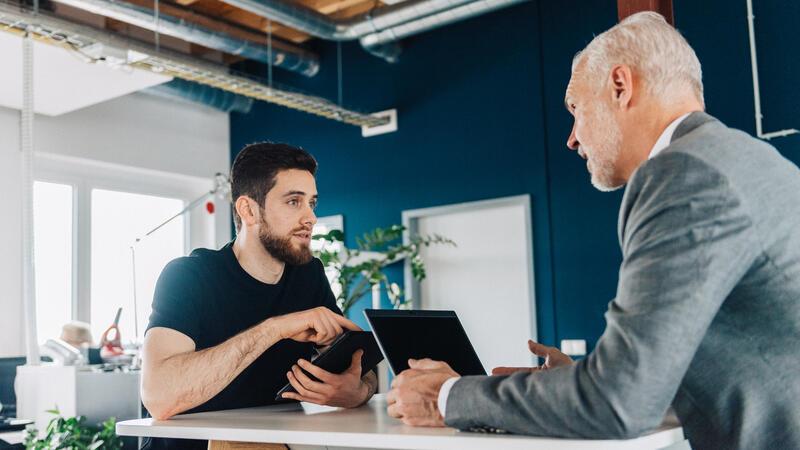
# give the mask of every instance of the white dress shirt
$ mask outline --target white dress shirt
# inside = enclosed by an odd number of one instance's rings
[[[670,144],[675,130],[683,120],[691,114],[691,111],[677,118],[667,126],[659,137],[649,154],[648,159],[651,159],[657,155]],[[460,377],[452,377],[445,382],[441,387],[438,395],[437,404],[440,413],[442,417],[445,417],[447,400],[452,387]]]
[[[648,159],[651,159],[656,156],[665,148],[669,145],[672,139],[674,132],[681,122],[692,113],[690,112],[679,117],[669,124],[664,130],[660,136],[651,150]]]

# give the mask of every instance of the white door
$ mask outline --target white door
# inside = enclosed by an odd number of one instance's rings
[[[417,308],[435,310],[455,310],[488,373],[495,366],[530,366],[534,361],[527,347],[527,339],[536,339],[535,302],[533,280],[532,238],[529,195],[410,211],[402,215],[410,233],[427,234],[439,234],[455,241],[457,247],[438,245],[425,248],[421,253],[426,265],[427,278],[420,284],[411,282],[409,269],[406,275],[406,284]]]

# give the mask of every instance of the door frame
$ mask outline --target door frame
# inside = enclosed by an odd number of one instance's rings
[[[403,244],[409,244],[410,236],[418,233],[420,219],[425,218],[450,214],[511,206],[522,206],[524,211],[525,228],[527,273],[529,290],[528,294],[530,315],[530,331],[533,340],[538,341],[537,326],[537,314],[535,290],[533,232],[532,228],[531,201],[529,194],[519,195],[469,202],[402,211],[402,223],[405,228],[403,235]],[[420,283],[413,278],[411,268],[411,263],[407,258],[404,263],[404,282],[406,293],[412,300],[411,308],[416,309],[420,308],[421,292]]]

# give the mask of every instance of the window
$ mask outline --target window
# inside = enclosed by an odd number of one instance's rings
[[[73,187],[67,184],[50,183],[36,181],[34,185],[33,203],[34,219],[34,243],[35,279],[37,319],[37,328],[40,343],[44,343],[47,339],[61,336],[61,326],[72,318],[73,277],[72,265],[73,255]]]
[[[230,239],[229,209],[226,201],[215,197],[216,213],[211,215],[201,206],[177,218],[137,243],[137,239],[183,209],[187,203],[208,192],[214,182],[209,179],[57,156],[38,154],[35,161],[34,208],[34,226],[37,302],[37,319],[39,342],[59,336],[64,323],[72,319],[90,323],[95,345],[114,319],[117,309],[123,307],[119,325],[123,344],[131,343],[137,335],[140,343],[149,318],[155,284],[163,268],[170,260],[185,255],[195,247],[214,247]],[[137,316],[134,321],[134,276],[131,246],[135,247]]]
[[[133,339],[137,333],[140,341],[149,318],[155,284],[164,266],[171,260],[184,255],[184,219],[182,215],[137,243],[135,240],[184,208],[184,202],[179,199],[99,189],[93,189],[91,196],[91,316],[93,337],[97,340],[112,322],[119,307],[123,308],[119,325],[124,341]],[[135,290],[137,305],[134,309],[134,279],[132,246],[135,251]],[[134,310],[137,310],[138,322],[134,322]]]

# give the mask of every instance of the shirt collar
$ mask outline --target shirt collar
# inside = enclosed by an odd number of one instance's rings
[[[656,156],[665,148],[670,144],[675,130],[682,121],[692,113],[690,112],[679,117],[669,124],[664,130],[660,136],[651,150],[648,159],[651,159]]]

